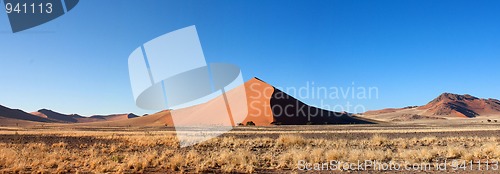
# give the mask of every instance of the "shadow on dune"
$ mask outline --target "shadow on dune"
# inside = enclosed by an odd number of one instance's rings
[[[348,113],[335,112],[310,106],[300,101],[280,90],[275,88],[271,98],[271,108],[274,118],[273,124],[290,125],[319,124],[375,124],[375,122],[370,121],[359,118],[353,117]]]

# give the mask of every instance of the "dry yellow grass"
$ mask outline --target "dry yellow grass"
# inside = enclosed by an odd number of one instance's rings
[[[393,139],[377,134],[370,138],[354,139],[322,138],[308,138],[300,135],[284,134],[277,138],[259,137],[247,137],[243,138],[232,136],[215,138],[209,141],[188,148],[180,148],[175,137],[172,133],[159,131],[147,132],[115,132],[111,131],[103,132],[79,131],[52,131],[33,134],[42,138],[36,139],[27,137],[26,133],[8,133],[12,140],[0,142],[0,172],[19,172],[52,173],[83,172],[108,173],[108,172],[125,173],[158,172],[221,172],[228,173],[233,172],[250,173],[263,170],[297,170],[297,161],[302,160],[315,163],[327,162],[333,160],[348,162],[355,162],[359,160],[375,160],[383,162],[428,162],[446,159],[474,160],[485,159],[500,160],[500,148],[498,139],[494,137],[464,137],[460,136],[440,138],[430,136],[419,138],[399,138]],[[56,142],[43,137],[52,137]]]

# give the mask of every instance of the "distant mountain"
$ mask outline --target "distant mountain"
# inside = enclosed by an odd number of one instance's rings
[[[101,115],[96,115],[87,117],[76,114],[64,114],[56,112],[51,110],[45,109],[41,109],[36,112],[32,112],[31,114],[39,117],[44,118],[51,120],[55,122],[68,123],[85,123],[90,122],[109,121],[116,120],[129,119],[138,117],[137,115],[133,114],[123,114]]]
[[[467,94],[463,95],[454,94],[450,93],[443,93],[435,99],[425,105],[417,108],[421,110],[426,110],[425,115],[449,115],[463,117],[468,117],[470,118],[482,115],[500,114],[500,101],[495,99],[483,99],[472,96]]]
[[[5,118],[11,120],[22,120],[26,121],[43,122],[48,123],[53,122],[52,120],[45,118],[38,117],[18,109],[11,109],[0,105],[0,116],[1,118]]]
[[[365,117],[377,119],[386,121],[403,120],[433,119],[438,118],[472,118],[482,116],[500,116],[500,101],[496,99],[486,99],[478,98],[468,94],[461,95],[450,93],[443,93],[425,105],[401,108],[392,108],[372,111],[364,112]]]

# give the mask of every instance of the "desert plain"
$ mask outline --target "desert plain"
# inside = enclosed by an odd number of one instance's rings
[[[412,122],[387,123],[360,125],[287,125],[265,126],[240,126],[220,136],[193,146],[181,148],[175,136],[176,132],[173,127],[114,127],[47,125],[35,125],[24,127],[14,126],[0,127],[0,172],[7,173],[303,173],[307,172],[324,173],[335,173],[339,172],[362,173],[498,173],[498,160],[500,160],[500,124],[492,118],[487,120],[475,119],[465,119]],[[401,168],[385,170],[380,166],[349,167],[348,164],[356,164],[367,161],[397,165]],[[444,170],[434,168],[443,164],[447,166]],[[324,165],[320,170],[314,169],[319,165]]]

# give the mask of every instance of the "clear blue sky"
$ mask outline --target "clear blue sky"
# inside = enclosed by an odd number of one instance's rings
[[[500,83],[498,79],[500,63],[500,1],[421,0],[393,1],[352,0],[298,1],[279,0],[241,1],[182,1],[82,0],[72,11],[53,21],[27,31],[12,34],[6,14],[0,12],[0,105],[31,111],[47,108],[65,113],[98,114],[133,112],[140,114],[153,111],[144,111],[137,108],[134,103],[129,80],[127,60],[130,53],[141,44],[168,32],[191,25],[196,25],[207,61],[232,63],[241,66],[245,79],[256,76],[276,86],[303,86],[309,81],[321,86],[349,87],[354,82],[356,86],[374,86],[379,88],[379,98],[368,100],[326,100],[330,104],[350,102],[363,105],[370,109],[424,104],[443,92],[467,93],[480,97],[500,98]],[[306,99],[306,103],[318,105],[319,101]]]

